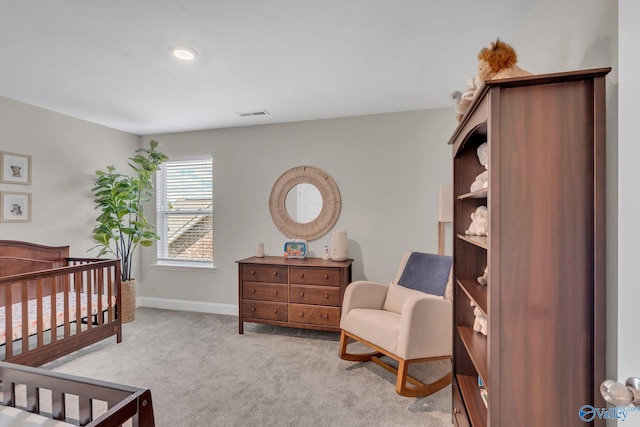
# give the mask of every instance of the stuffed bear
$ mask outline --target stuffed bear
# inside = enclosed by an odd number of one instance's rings
[[[461,120],[482,84],[482,82],[477,75],[475,78],[467,78],[467,89],[463,92],[458,91],[454,91],[451,96],[454,101],[455,105],[456,113],[456,119],[459,123]]]
[[[488,236],[488,212],[486,206],[479,206],[470,216],[472,221],[469,227],[465,232],[466,235],[475,236]]]
[[[477,277],[477,282],[482,285],[487,285],[488,281],[488,265],[484,270],[483,275],[479,277]]]
[[[476,177],[474,182],[470,185],[470,191],[473,192],[488,187],[488,154],[487,143],[485,142],[479,146],[477,150],[477,154],[480,164],[484,166],[486,170],[484,171]]]
[[[495,42],[491,42],[489,46],[481,50],[478,55],[478,78],[483,82],[488,80],[501,79],[521,76],[532,75],[528,71],[524,70],[517,65],[517,55],[513,47],[508,44],[503,42],[498,38]]]

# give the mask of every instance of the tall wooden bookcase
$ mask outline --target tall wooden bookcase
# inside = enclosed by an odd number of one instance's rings
[[[449,141],[453,149],[454,173],[454,276],[453,421],[456,426],[601,426],[605,423],[597,418],[586,424],[578,414],[582,406],[606,407],[598,389],[605,376],[605,77],[610,68],[588,70],[490,81],[477,96]],[[489,214],[489,237],[465,236],[471,220],[469,215],[480,205],[487,206]],[[484,169],[475,152],[482,142],[488,142],[489,162],[489,188],[470,192],[470,185]],[[471,301],[489,318],[487,336],[473,330],[474,316]],[[479,375],[488,389],[488,405],[483,404],[478,385]],[[476,280],[489,267],[489,283],[485,287]]]

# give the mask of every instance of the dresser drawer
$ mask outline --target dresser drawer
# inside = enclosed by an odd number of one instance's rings
[[[287,266],[255,265],[251,265],[249,266],[245,265],[242,269],[242,279],[246,281],[280,283],[288,283],[287,270]]]
[[[248,281],[243,283],[243,299],[259,300],[279,302],[288,302],[287,295],[288,288],[286,284],[265,283],[253,282]]]
[[[288,315],[287,311],[288,305],[287,303],[274,302],[258,301],[243,299],[243,317],[247,318],[267,320],[288,321]]]
[[[335,268],[315,268],[295,267],[291,267],[290,283],[295,284],[321,285],[324,286],[340,286],[340,270]]]
[[[341,309],[337,307],[316,306],[297,304],[291,304],[291,322],[327,326],[339,327],[340,323],[340,315]]]
[[[333,287],[310,285],[295,285],[291,284],[291,295],[290,299],[291,303],[309,304],[331,306],[340,306],[340,287]]]

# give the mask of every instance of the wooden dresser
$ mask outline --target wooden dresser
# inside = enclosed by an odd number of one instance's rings
[[[324,260],[319,258],[291,259],[270,256],[262,258],[253,257],[237,261],[239,268],[239,334],[243,333],[244,322],[249,322],[320,330],[339,331],[342,300],[346,286],[351,282],[351,267],[353,260],[339,261]]]

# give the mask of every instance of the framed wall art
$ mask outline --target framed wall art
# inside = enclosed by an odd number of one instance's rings
[[[0,222],[31,222],[31,193],[13,192],[8,192],[4,191],[0,193]]]
[[[31,185],[31,156],[6,152],[0,152],[0,182],[6,183]]]

